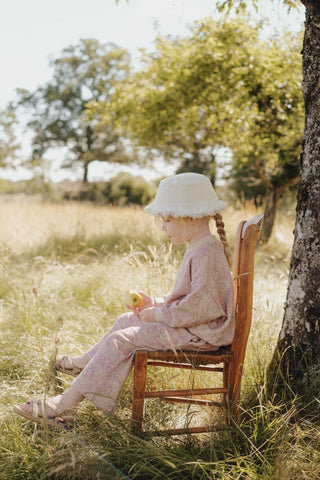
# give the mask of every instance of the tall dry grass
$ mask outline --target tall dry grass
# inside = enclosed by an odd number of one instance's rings
[[[183,253],[183,248],[171,246],[161,233],[154,228],[150,217],[137,208],[115,208],[73,203],[49,204],[1,199],[0,204],[0,297],[2,305],[1,319],[0,396],[0,479],[35,479],[44,478],[89,479],[93,478],[172,479],[310,479],[319,478],[319,434],[315,424],[307,418],[297,424],[295,406],[283,410],[271,404],[264,394],[264,375],[281,327],[292,239],[293,213],[280,214],[273,237],[267,246],[259,245],[257,249],[253,323],[248,346],[243,384],[243,407],[246,411],[245,422],[240,429],[232,433],[225,431],[218,435],[193,437],[146,439],[133,435],[129,429],[131,393],[131,377],[127,382],[121,395],[117,416],[104,415],[88,403],[82,403],[74,430],[70,432],[51,432],[44,428],[30,424],[13,414],[11,406],[29,397],[59,393],[71,383],[69,377],[55,376],[52,367],[57,352],[74,355],[82,353],[99,339],[125,309],[124,294],[128,288],[141,288],[156,296],[170,291]],[[156,402],[147,408],[148,421],[158,425],[165,421],[183,422],[186,414]],[[254,208],[225,211],[224,218],[231,246],[238,221],[258,214]],[[185,377],[154,374],[149,381],[155,385],[165,380],[173,385],[183,381]],[[209,378],[203,377],[194,381],[207,382]],[[207,413],[197,412],[192,418]]]

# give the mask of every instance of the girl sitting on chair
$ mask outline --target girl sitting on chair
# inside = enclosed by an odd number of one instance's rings
[[[111,329],[92,349],[78,357],[65,356],[57,359],[57,370],[77,377],[63,394],[42,400],[32,399],[21,405],[15,405],[15,412],[27,419],[39,423],[44,419],[50,425],[67,425],[73,420],[77,406],[82,400],[87,399],[104,412],[111,412],[115,410],[120,393],[133,365],[135,352],[140,349],[157,350],[191,350],[210,351],[232,343],[234,328],[233,286],[230,270],[231,257],[220,212],[226,206],[217,196],[209,179],[203,175],[194,173],[184,173],[161,180],[155,199],[145,210],[161,222],[162,228],[173,244],[186,244],[187,248],[171,293],[160,300],[155,300],[144,292],[138,292],[141,298],[140,305],[131,307],[131,312],[125,313],[118,318]],[[223,250],[215,237],[210,233],[209,222],[212,217],[215,221]]]

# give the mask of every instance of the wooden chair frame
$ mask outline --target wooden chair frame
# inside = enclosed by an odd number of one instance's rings
[[[238,423],[240,419],[240,388],[247,343],[251,326],[253,297],[254,261],[256,243],[262,226],[263,215],[258,215],[250,220],[240,222],[237,229],[234,252],[233,269],[235,324],[235,333],[232,345],[221,347],[216,351],[208,352],[194,351],[158,351],[140,350],[135,353],[132,415],[133,427],[139,431],[143,432],[143,422],[144,400],[150,398],[161,398],[166,401],[202,405],[219,405],[225,408],[227,423],[231,417]],[[222,387],[178,390],[146,391],[147,373],[147,365],[165,367],[202,370],[222,374]],[[216,424],[196,427],[168,429],[162,431],[168,434],[200,433],[217,430]],[[222,395],[223,402],[198,398],[193,398],[203,395]]]

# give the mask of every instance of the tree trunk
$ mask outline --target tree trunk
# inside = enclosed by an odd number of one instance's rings
[[[310,387],[319,389],[320,383],[320,227],[320,117],[319,113],[320,93],[320,0],[307,1],[302,1],[307,8],[306,13],[306,25],[303,49],[303,92],[305,104],[305,127],[301,157],[301,178],[298,193],[294,238],[285,311],[282,327],[275,353],[269,369],[269,385],[276,383],[279,388],[289,385],[289,389],[295,393],[303,394],[312,391]],[[278,382],[274,382],[276,372],[279,373]]]
[[[88,171],[89,163],[85,162],[84,163],[83,181],[83,184],[86,185],[88,184]]]
[[[270,238],[272,233],[279,201],[282,197],[286,187],[275,187],[268,190],[264,214],[264,220],[261,235],[261,240],[267,243]]]
[[[91,153],[93,142],[93,136],[94,134],[92,129],[90,125],[87,125],[85,130],[86,132],[86,143],[87,149],[85,153],[84,151],[83,157],[84,171],[83,178],[83,182],[84,186],[87,186],[88,182],[88,171],[89,165],[92,160]]]

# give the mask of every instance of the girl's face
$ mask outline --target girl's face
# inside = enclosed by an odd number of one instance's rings
[[[184,219],[176,218],[170,216],[168,217],[162,218],[162,230],[165,231],[168,236],[173,244],[180,245],[185,243],[187,239],[186,238],[186,234],[188,230],[188,219]]]

